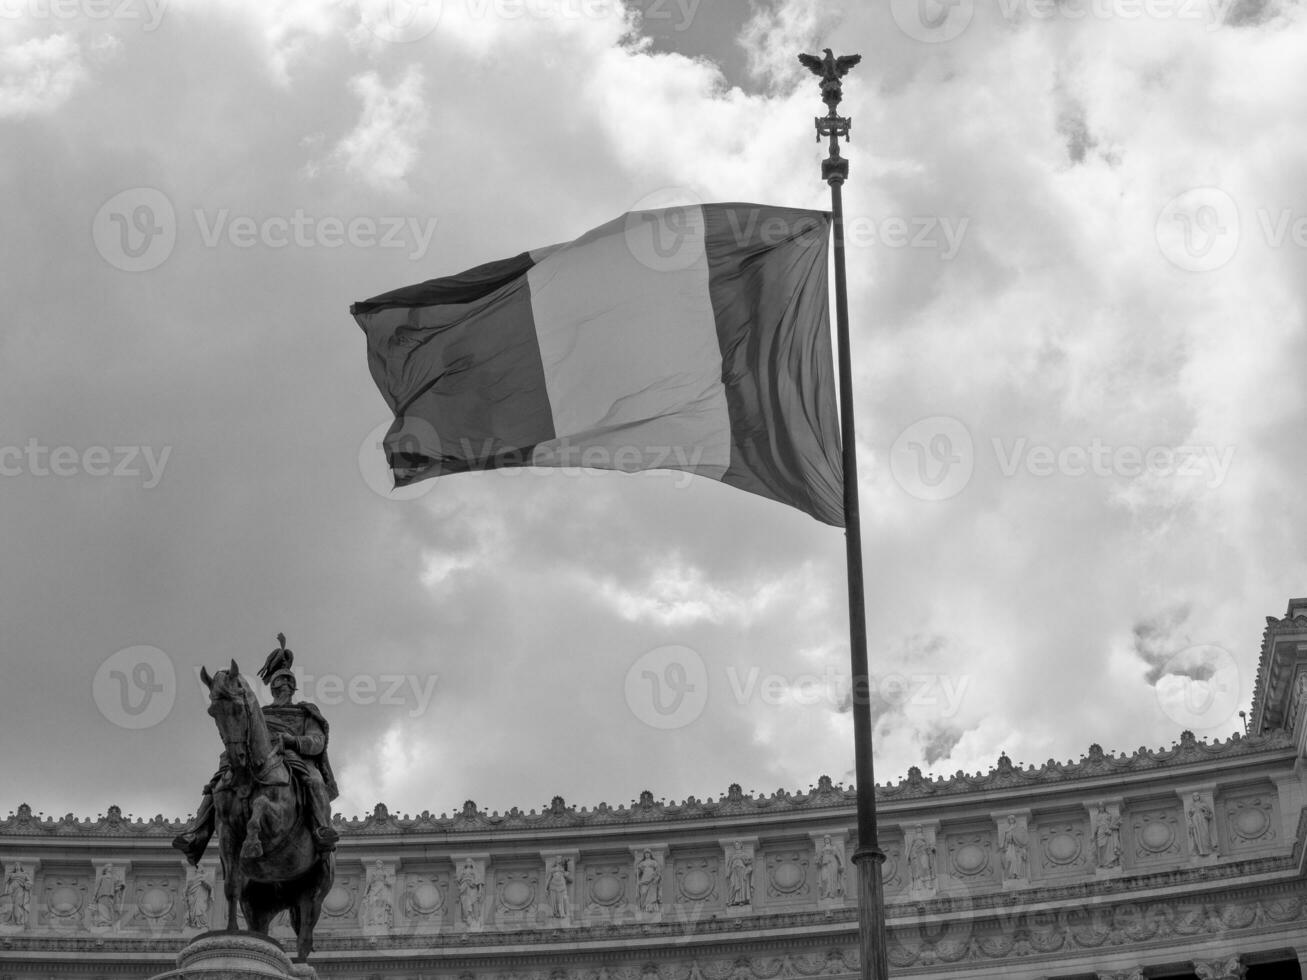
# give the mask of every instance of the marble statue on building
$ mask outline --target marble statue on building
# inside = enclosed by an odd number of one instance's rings
[[[1020,879],[1028,876],[1028,861],[1027,840],[1014,815],[1009,815],[1000,836],[1000,848],[1005,879]]]
[[[469,927],[476,927],[481,925],[482,908],[484,892],[484,882],[471,858],[465,860],[456,878],[459,895],[460,911],[463,923]]]
[[[363,907],[364,922],[365,926],[384,928],[391,926],[393,909],[393,873],[386,868],[382,860],[377,859],[373,868],[369,870],[362,903]]]
[[[569,886],[573,879],[569,864],[565,858],[559,856],[554,859],[547,873],[545,884],[549,913],[552,918],[565,919],[570,916]]]
[[[841,898],[845,893],[844,878],[844,859],[839,849],[834,846],[830,835],[824,835],[822,847],[817,857],[819,897],[825,900]]]
[[[1095,814],[1092,827],[1097,867],[1104,869],[1119,867],[1122,848],[1120,835],[1121,817],[1110,813],[1105,804],[1100,803]]]
[[[21,862],[14,862],[7,873],[5,881],[5,893],[10,900],[9,920],[13,925],[22,926],[27,925],[30,907],[30,899],[32,888],[32,879]]]
[[[936,876],[934,864],[935,848],[927,841],[922,827],[916,825],[913,838],[908,850],[908,865],[911,888],[915,890],[922,890],[934,888],[936,883]]]
[[[1192,801],[1187,811],[1187,819],[1189,839],[1193,852],[1202,856],[1216,853],[1218,849],[1214,827],[1214,816],[1212,808],[1207,805],[1199,792],[1193,792]]]
[[[126,887],[123,877],[111,862],[105,864],[100,870],[95,883],[90,910],[93,925],[102,927],[112,925],[117,922],[121,914],[122,902]]]
[[[198,929],[209,929],[209,915],[212,903],[213,884],[208,870],[200,867],[190,867],[188,872],[184,895],[186,914],[186,927]]]
[[[661,906],[660,888],[662,877],[662,868],[658,860],[654,858],[650,849],[645,849],[636,864],[637,892],[637,900],[639,909],[644,912],[658,912]]]
[[[740,842],[736,841],[727,865],[728,906],[751,906],[753,885],[752,881],[753,863],[752,857],[744,851]]]

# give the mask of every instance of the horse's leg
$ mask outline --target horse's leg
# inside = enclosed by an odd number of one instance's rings
[[[233,932],[238,930],[237,914],[241,897],[242,883],[235,843],[230,839],[231,835],[224,830],[219,833],[220,847],[220,857],[224,878],[224,893],[227,904],[227,930]]]
[[[298,908],[291,911],[296,920],[297,944],[297,958],[299,962],[306,962],[313,948],[313,936],[325,898],[334,884],[334,852],[326,852],[319,857],[318,873],[312,887],[299,895]]]
[[[263,849],[260,837],[262,829],[265,825],[265,817],[268,807],[268,801],[263,794],[255,794],[251,801],[251,814],[246,827],[245,838],[241,851],[241,857],[247,859],[253,859],[263,856]]]

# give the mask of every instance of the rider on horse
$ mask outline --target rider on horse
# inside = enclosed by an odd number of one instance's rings
[[[298,684],[292,671],[293,652],[285,648],[285,637],[278,634],[279,648],[270,653],[259,675],[271,689],[274,701],[262,710],[274,747],[279,748],[286,766],[296,775],[308,801],[314,844],[319,852],[333,851],[340,836],[331,826],[330,802],[336,798],[338,791],[327,755],[329,726],[317,706],[307,702],[290,702]],[[201,804],[191,827],[173,840],[172,845],[182,851],[191,865],[197,865],[214,831],[215,823],[213,788],[230,783],[230,768],[224,751],[220,756],[218,772],[204,788]]]

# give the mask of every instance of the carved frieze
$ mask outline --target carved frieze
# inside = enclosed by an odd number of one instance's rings
[[[1142,866],[1172,861],[1184,853],[1180,809],[1178,805],[1154,805],[1130,811],[1129,825],[1131,833],[1131,856],[1135,865]]]
[[[132,877],[131,899],[128,904],[127,925],[133,928],[142,928],[157,934],[177,928],[181,925],[183,912],[181,870],[157,870],[139,868],[134,870]]]
[[[765,892],[770,904],[809,900],[813,893],[810,872],[811,857],[806,847],[778,847],[767,851],[765,862]]]
[[[691,855],[684,856],[676,855],[674,859],[674,873],[677,904],[695,904],[714,905],[720,903],[722,894],[718,884],[721,872],[721,858],[717,856]]]
[[[416,932],[423,933],[438,931],[448,917],[450,885],[448,874],[426,866],[410,868],[405,867],[402,873],[403,903],[403,919],[406,926]]]
[[[1260,849],[1276,844],[1280,838],[1277,829],[1280,823],[1278,794],[1273,788],[1255,792],[1243,792],[1222,797],[1221,806],[1224,816],[1226,849],[1232,854]]]
[[[945,880],[954,886],[974,887],[983,883],[991,883],[997,881],[997,870],[994,851],[994,829],[977,829],[968,830],[949,830],[944,833]]]
[[[1033,854],[1036,874],[1041,878],[1082,874],[1088,868],[1093,867],[1087,820],[1077,816],[1073,817],[1062,815],[1042,817],[1037,821],[1032,837],[1038,842]]]

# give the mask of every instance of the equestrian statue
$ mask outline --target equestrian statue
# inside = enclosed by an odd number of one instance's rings
[[[297,938],[296,962],[307,962],[323,901],[334,882],[334,851],[339,836],[331,825],[330,804],[338,792],[327,755],[329,725],[315,704],[291,701],[298,685],[291,668],[294,656],[278,633],[279,647],[270,653],[258,675],[270,688],[273,702],[261,708],[235,662],[212,676],[202,667],[200,676],[209,691],[208,713],[214,718],[224,745],[217,772],[206,786],[194,820],[172,843],[196,867],[216,829],[228,909],[227,930],[236,932],[238,907],[251,931],[267,935],[272,919],[286,909]]]

